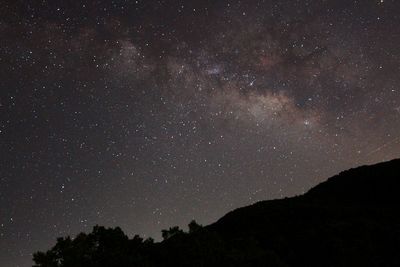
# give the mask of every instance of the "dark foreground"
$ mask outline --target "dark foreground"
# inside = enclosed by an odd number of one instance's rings
[[[88,267],[181,266],[316,266],[320,267],[339,266],[400,266],[400,217],[399,213],[400,193],[400,159],[371,166],[365,166],[346,171],[313,188],[307,193],[301,196],[279,200],[265,201],[232,211],[212,225],[202,227],[193,222],[189,228],[189,233],[183,233],[178,227],[163,231],[164,242],[154,243],[151,239],[143,240],[139,236],[129,239],[120,228],[108,229],[96,226],[90,234],[81,234],[74,238],[59,238],[56,245],[50,251],[35,253],[34,258],[37,267]]]

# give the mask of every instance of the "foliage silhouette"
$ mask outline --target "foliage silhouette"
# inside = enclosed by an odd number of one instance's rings
[[[162,230],[162,237],[165,241],[166,240],[178,234],[183,234],[183,230],[182,230],[177,226],[173,226],[175,227],[171,227],[167,230]]]
[[[203,226],[199,224],[194,220],[193,220],[188,224],[189,232],[189,233],[193,233],[200,230],[202,227]]]
[[[285,199],[261,202],[230,212],[214,224],[202,227],[192,220],[189,225],[189,232],[185,233],[176,226],[162,231],[164,241],[155,244],[152,239],[144,240],[138,236],[129,239],[120,228],[107,228],[95,226],[90,234],[81,233],[73,239],[69,237],[57,239],[56,245],[47,252],[38,252],[34,254],[35,267],[75,267],[86,266],[90,267],[159,266],[273,266],[277,267],[300,266],[400,266],[400,218],[398,206],[400,202],[400,159],[384,163],[348,170],[315,187],[304,195]]]

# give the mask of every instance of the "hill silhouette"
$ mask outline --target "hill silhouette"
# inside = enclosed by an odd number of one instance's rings
[[[34,260],[37,267],[61,266],[65,267],[142,266],[309,266],[400,266],[400,220],[399,211],[400,159],[369,166],[363,166],[343,172],[318,185],[305,194],[300,196],[277,200],[264,201],[232,211],[213,224],[203,227],[194,222],[189,225],[189,233],[185,233],[176,226],[163,231],[164,242],[154,243],[151,239],[143,240],[139,236],[129,239],[118,227],[113,229],[95,226],[92,233],[79,235],[75,238],[59,238],[56,245],[50,251],[34,253]]]

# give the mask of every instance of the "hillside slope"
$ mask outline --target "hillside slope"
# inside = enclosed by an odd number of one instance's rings
[[[399,211],[400,159],[371,166],[364,166],[343,172],[318,185],[302,196],[278,200],[264,201],[232,211],[213,224],[202,228],[190,234],[178,233],[160,243],[141,243],[137,246],[125,245],[115,253],[110,254],[107,265],[98,260],[87,260],[84,266],[237,266],[400,266],[400,218]],[[73,265],[49,265],[50,259],[43,254],[43,261],[36,266],[79,266],[81,260],[76,256]],[[96,258],[91,249],[89,253],[92,258]],[[111,249],[102,249],[102,255]]]

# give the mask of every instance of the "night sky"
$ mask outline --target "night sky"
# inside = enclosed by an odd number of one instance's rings
[[[343,169],[400,157],[400,2],[395,0],[355,1],[326,0],[280,1],[259,0],[123,1],[12,1],[2,0],[0,10],[0,264],[5,267],[30,266],[33,251],[50,249],[57,237],[91,231],[93,225],[120,226],[128,235],[138,234],[160,240],[160,230],[175,225],[183,227],[193,218],[202,224],[212,223],[230,210],[262,200],[297,195]]]

